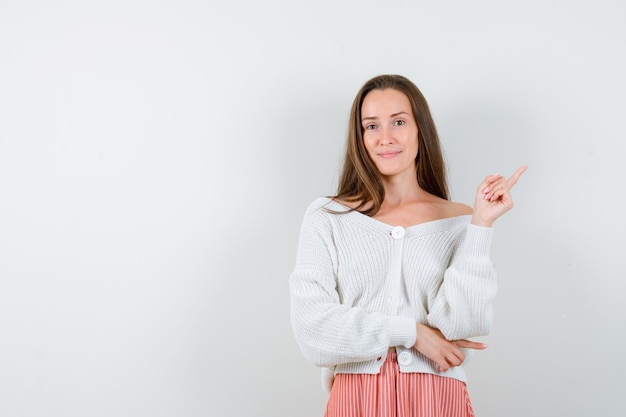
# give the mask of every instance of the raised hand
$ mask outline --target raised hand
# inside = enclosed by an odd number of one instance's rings
[[[508,211],[513,207],[513,201],[509,192],[517,182],[520,177],[526,170],[528,166],[523,166],[518,169],[513,174],[508,180],[499,174],[487,176],[480,185],[477,190],[473,213],[472,223],[479,226],[491,227],[496,219]]]

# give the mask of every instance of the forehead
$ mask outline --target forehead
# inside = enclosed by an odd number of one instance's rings
[[[410,102],[408,98],[403,92],[393,89],[376,89],[368,93],[363,100],[362,109],[362,117],[377,116],[387,116],[401,112],[405,112],[412,115],[412,110]]]

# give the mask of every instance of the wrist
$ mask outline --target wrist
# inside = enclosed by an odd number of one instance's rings
[[[415,344],[413,345],[417,345],[418,341],[422,340],[424,336],[428,334],[429,332],[433,332],[433,328],[430,327],[420,322],[416,322],[416,333]]]
[[[476,216],[473,216],[471,222],[474,225],[482,227],[486,227],[490,228],[493,226],[494,220],[486,219],[481,218]]]

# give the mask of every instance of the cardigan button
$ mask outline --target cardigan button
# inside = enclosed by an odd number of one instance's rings
[[[402,365],[409,365],[412,361],[412,359],[410,353],[406,352],[403,352],[398,355],[398,362]]]
[[[396,227],[395,226],[391,232],[392,237],[395,239],[400,239],[404,237],[405,235],[405,230],[403,227],[399,226]]]

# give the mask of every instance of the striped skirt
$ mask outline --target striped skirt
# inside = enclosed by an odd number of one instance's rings
[[[397,361],[397,353],[389,352],[379,374],[339,374],[335,377],[324,417],[474,417],[473,411],[465,384],[460,380],[423,373],[400,373]]]

